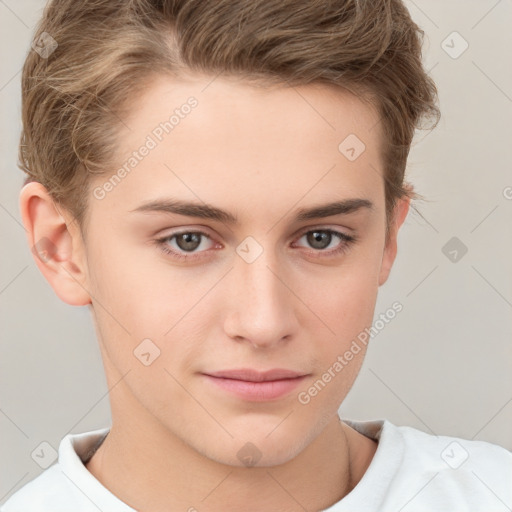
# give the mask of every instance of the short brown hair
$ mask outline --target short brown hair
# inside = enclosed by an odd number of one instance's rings
[[[435,84],[423,69],[421,55],[424,32],[413,22],[402,0],[50,0],[35,31],[35,41],[50,37],[59,45],[49,56],[30,50],[24,64],[22,76],[22,129],[18,166],[28,174],[26,181],[38,181],[45,186],[54,200],[66,208],[84,229],[90,189],[89,173],[102,174],[112,169],[121,117],[152,75],[166,74],[176,77],[187,71],[239,76],[255,82],[297,85],[316,83],[330,84],[352,92],[375,108],[382,123],[382,155],[384,171],[387,227],[396,200],[404,196],[419,197],[404,181],[406,164],[413,136],[422,119],[433,119],[435,128],[440,118]]]

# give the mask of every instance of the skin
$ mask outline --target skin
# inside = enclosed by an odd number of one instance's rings
[[[129,128],[119,132],[119,165],[173,111],[193,95],[199,103],[103,200],[90,197],[87,234],[83,237],[68,211],[53,203],[43,185],[30,182],[20,192],[20,207],[30,247],[43,238],[50,240],[54,249],[50,258],[34,260],[58,296],[66,303],[91,307],[110,393],[113,428],[86,468],[107,488],[126,503],[140,511],[195,510],[296,511],[324,509],[340,500],[360,482],[378,445],[339,420],[338,409],[351,388],[363,362],[365,347],[305,406],[298,401],[297,394],[309,388],[343,354],[361,331],[372,324],[378,288],[386,282],[396,255],[397,233],[409,210],[409,199],[398,200],[387,241],[385,237],[385,205],[380,146],[382,134],[377,114],[353,95],[323,86],[257,88],[239,80],[196,76],[177,81],[166,77],[153,78],[124,121]],[[276,401],[247,402],[213,386],[200,372],[242,367],[258,369],[285,368],[309,374],[297,389]],[[131,212],[145,201],[168,197],[210,204],[238,215],[239,225],[169,213]],[[183,230],[206,232],[212,239],[202,238],[194,260],[183,261],[164,253],[153,241]],[[297,222],[293,219],[298,209],[350,198],[368,198],[374,209]],[[306,230],[332,229],[359,237],[338,255],[327,254],[345,243],[334,237],[320,249],[305,234]],[[337,147],[351,132],[364,142],[366,149],[355,161],[349,161]],[[160,349],[160,355],[147,367],[134,356],[134,349],[147,337]],[[264,252],[249,264],[235,250],[248,235],[255,239]],[[262,456],[254,467],[245,467],[236,454],[248,441],[254,444]],[[175,238],[166,245],[179,252],[183,245]],[[93,186],[102,186],[106,177],[95,177]]]

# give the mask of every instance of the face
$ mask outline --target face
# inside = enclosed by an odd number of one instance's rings
[[[308,392],[348,349],[358,334],[371,325],[379,285],[386,280],[394,253],[385,243],[385,208],[378,118],[374,111],[351,95],[320,86],[258,88],[221,78],[175,81],[162,77],[150,83],[143,97],[136,101],[119,138],[119,166],[129,164],[107,183],[117,169],[93,181],[85,249],[86,288],[90,293],[97,331],[110,386],[122,376],[130,398],[115,407],[128,417],[141,407],[166,430],[212,460],[240,466],[239,448],[250,440],[262,455],[261,464],[272,465],[289,461],[315,439],[335,414],[351,387],[363,361],[365,346],[317,392]],[[288,369],[303,377],[290,381],[247,385],[205,375],[235,369]],[[338,146],[352,133],[366,146],[357,158],[349,159]],[[172,127],[164,124],[175,111]],[[339,208],[317,209],[337,202]],[[197,206],[195,210],[183,206],[186,202]],[[136,161],[127,161],[137,151]]]

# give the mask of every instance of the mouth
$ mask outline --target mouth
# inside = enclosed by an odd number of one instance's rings
[[[262,402],[267,401],[276,400],[287,395],[297,387],[307,376],[307,374],[284,369],[275,369],[262,372],[251,369],[238,369],[234,370],[226,370],[217,372],[203,373],[204,377],[217,388],[245,400]]]

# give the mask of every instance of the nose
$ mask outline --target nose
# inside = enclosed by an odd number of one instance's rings
[[[233,339],[250,343],[256,348],[270,348],[278,345],[292,338],[297,331],[298,322],[296,315],[296,308],[300,302],[294,294],[290,282],[290,272],[280,266],[270,250],[266,250],[254,261],[249,263],[235,254],[234,267],[230,274],[229,302],[224,323],[224,328],[227,335]]]

